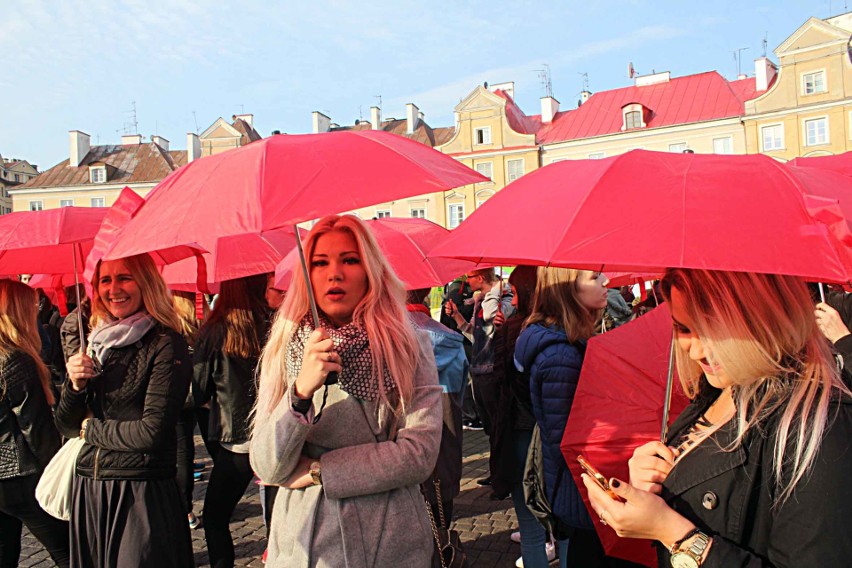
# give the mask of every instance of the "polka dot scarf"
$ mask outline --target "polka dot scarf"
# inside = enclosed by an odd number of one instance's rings
[[[335,351],[340,355],[343,369],[338,378],[340,388],[351,395],[362,400],[373,401],[378,398],[378,380],[373,374],[371,351],[368,336],[365,330],[354,323],[335,328],[324,315],[320,313],[320,323],[330,336],[333,342]],[[288,375],[294,381],[301,369],[305,343],[314,329],[312,318],[310,313],[303,318],[288,345],[286,366]],[[396,391],[396,385],[386,368],[384,374],[384,385],[386,394]]]

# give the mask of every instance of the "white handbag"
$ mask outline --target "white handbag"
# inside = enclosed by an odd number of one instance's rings
[[[80,438],[75,438],[67,441],[52,458],[46,467],[36,487],[35,494],[38,503],[48,514],[61,520],[69,521],[71,512],[71,497],[72,487],[78,455],[85,442]]]

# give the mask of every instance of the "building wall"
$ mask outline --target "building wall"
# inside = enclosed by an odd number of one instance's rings
[[[764,153],[784,161],[800,156],[837,154],[852,150],[852,68],[847,47],[849,31],[831,24],[834,19],[825,21],[811,18],[775,50],[779,60],[779,74],[773,87],[762,96],[746,103],[746,115],[744,119],[747,153]],[[809,145],[806,134],[806,121],[824,120],[827,127],[827,141]],[[809,94],[805,91],[804,76],[822,73],[825,83],[825,91]],[[779,148],[769,148],[764,142],[764,134],[779,126],[783,128],[783,145]]]
[[[131,185],[119,184],[105,184],[94,186],[80,186],[51,188],[47,189],[18,190],[13,194],[12,201],[13,211],[27,211],[31,209],[31,203],[40,201],[43,209],[60,208],[63,204],[63,200],[70,200],[75,207],[92,207],[92,199],[103,199],[105,208],[111,206],[118,197],[124,187],[129,187],[144,198],[156,184],[152,183]]]

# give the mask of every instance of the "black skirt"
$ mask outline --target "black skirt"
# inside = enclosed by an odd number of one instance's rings
[[[72,494],[72,507],[70,524],[71,568],[186,568],[194,566],[192,547],[187,517],[175,479],[147,480],[96,480],[75,476]]]

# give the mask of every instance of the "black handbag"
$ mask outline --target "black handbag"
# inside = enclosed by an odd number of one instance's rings
[[[466,554],[462,546],[458,532],[449,528],[448,523],[445,517],[442,503],[439,479],[433,478],[437,501],[437,506],[440,519],[440,527],[434,517],[431,505],[424,491],[424,501],[432,530],[436,548],[432,564],[434,568],[468,568],[468,564]]]
[[[541,436],[539,426],[535,425],[525,465],[522,484],[524,492],[525,501],[529,510],[549,533],[561,538],[562,531],[559,523],[552,510],[550,502],[547,496],[543,475],[544,471]]]

